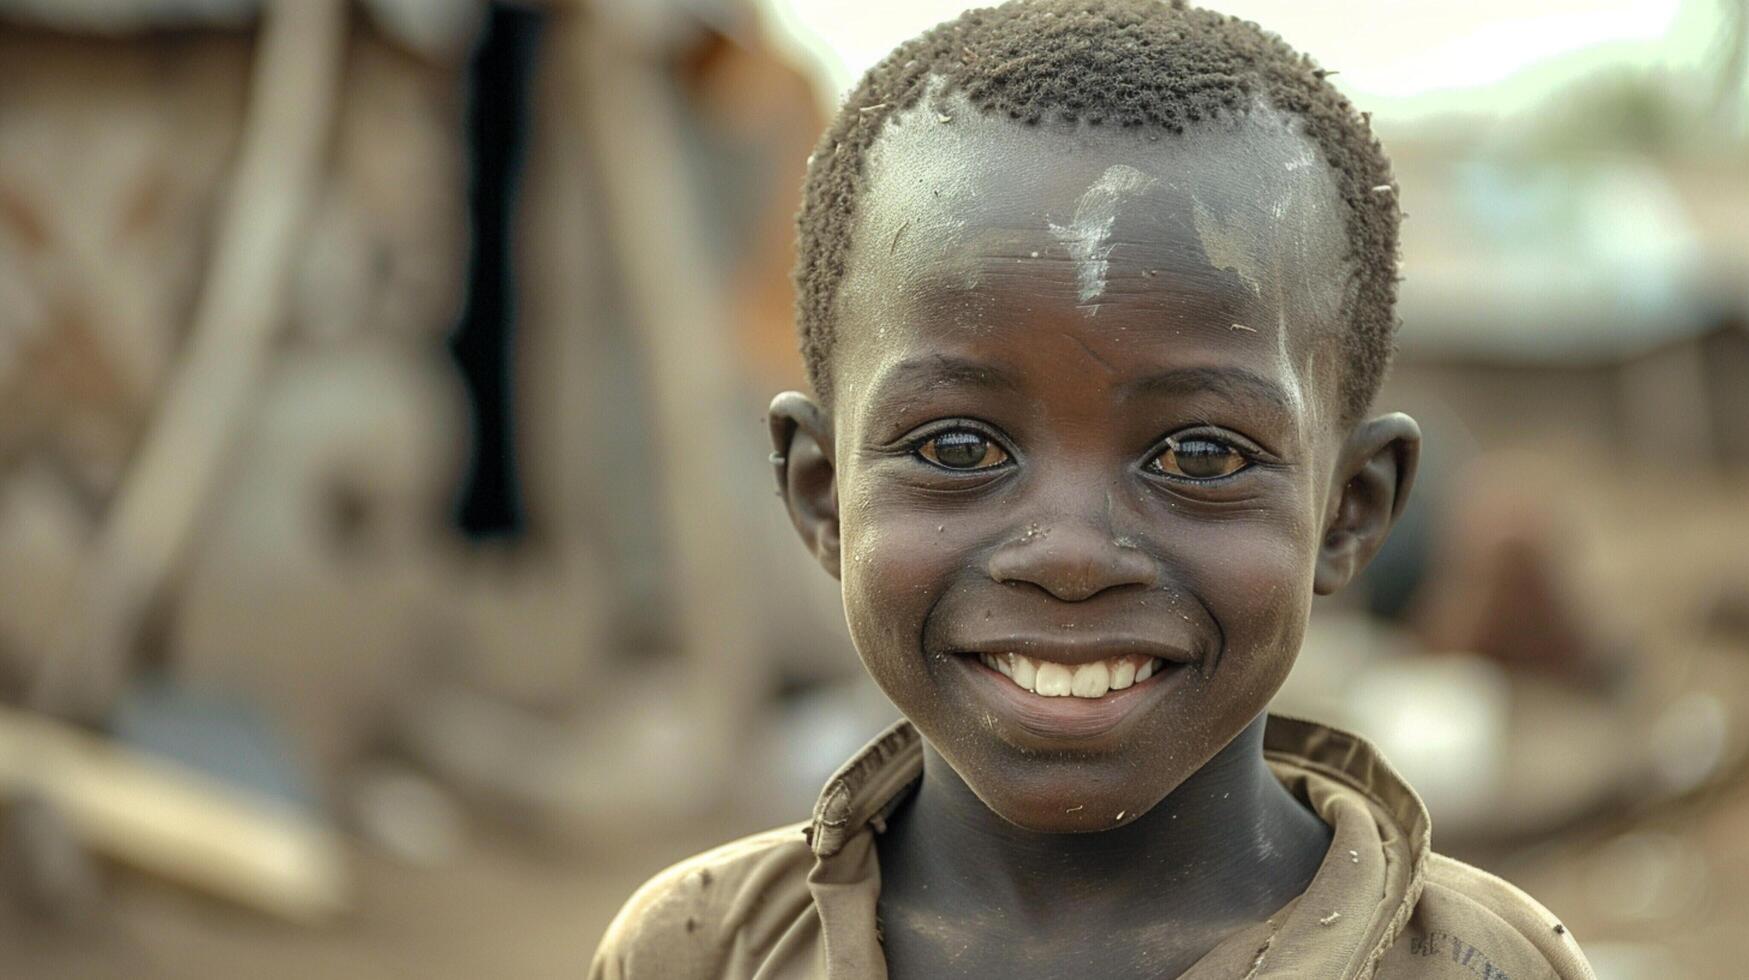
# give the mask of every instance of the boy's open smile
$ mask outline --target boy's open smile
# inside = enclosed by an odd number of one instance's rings
[[[974,684],[987,685],[980,693],[1010,717],[1018,727],[1037,738],[1044,745],[1065,740],[1092,741],[1111,732],[1149,700],[1175,682],[1183,663],[1143,654],[1119,653],[1076,664],[1055,657],[1035,659],[1021,653],[963,655],[961,659]]]

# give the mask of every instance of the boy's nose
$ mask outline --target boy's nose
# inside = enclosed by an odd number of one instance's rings
[[[1135,585],[1149,588],[1159,583],[1159,567],[1156,560],[1140,549],[1117,539],[1110,532],[1085,523],[1067,523],[1052,525],[1031,525],[1014,540],[998,548],[991,558],[988,571],[996,582],[1023,583],[1037,586],[1062,601],[1080,602],[1113,588]]]

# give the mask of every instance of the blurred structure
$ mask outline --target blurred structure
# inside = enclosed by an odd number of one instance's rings
[[[374,645],[260,641],[304,629],[281,605],[301,581],[327,582],[370,563],[345,550],[360,529],[334,519],[353,506],[377,508],[392,549],[371,582],[418,567],[420,519],[443,494],[454,388],[426,348],[449,318],[461,241],[453,184],[459,169],[453,100],[443,98],[444,69],[369,32],[347,33],[341,4],[306,4],[276,12],[257,43],[234,31],[156,35],[141,41],[57,33],[52,25],[7,29],[4,90],[5,312],[0,332],[7,349],[4,517],[6,666],[22,696],[43,713],[111,725],[137,722],[142,739],[209,725],[183,748],[216,763],[240,731],[190,699],[137,700],[139,680],[155,668],[190,688],[210,683],[266,705],[300,728],[343,740],[360,726],[357,712],[322,718],[335,690],[380,696],[352,664],[375,664]],[[150,782],[136,787],[146,799],[86,799],[65,763],[23,784],[65,808],[75,831],[156,870],[211,884],[206,859],[183,860],[204,838],[172,809],[151,827]],[[313,910],[337,902],[332,874],[304,882],[266,862],[256,871],[320,893],[286,901]],[[93,22],[153,13],[145,3],[82,11]],[[291,831],[284,845],[318,863],[329,845]],[[300,778],[230,774],[296,797]],[[249,614],[251,595],[270,598],[278,629]],[[46,753],[53,735],[39,729],[17,751]],[[334,99],[341,73],[361,83],[359,98]],[[215,634],[203,612],[215,606],[234,619]],[[312,697],[297,691],[326,666],[328,683]],[[393,595],[355,596],[360,613]],[[346,683],[336,684],[330,656],[344,657]],[[276,740],[255,722],[242,722],[268,745]],[[242,755],[257,764],[280,753]]]
[[[802,384],[790,317],[792,221],[806,155],[838,95],[875,56],[958,9],[950,2],[327,0],[0,0],[0,937],[0,974],[41,976],[576,975],[629,888],[669,860],[804,812],[825,774],[891,714],[848,648],[834,586],[801,551],[771,496],[761,414],[772,390]],[[1405,206],[1402,356],[1380,404],[1419,417],[1430,441],[1416,503],[1360,590],[1318,612],[1284,706],[1363,729],[1424,789],[1447,844],[1519,881],[1573,924],[1606,977],[1730,976],[1749,949],[1733,926],[1749,907],[1749,506],[1749,7],[1725,0],[1562,0],[1531,11],[1497,0],[1407,14],[1384,0],[1330,6],[1235,0],[1211,5],[1259,20],[1318,57],[1375,117],[1396,163]]]
[[[8,893],[81,934],[110,915],[149,915],[121,868],[299,920],[358,905],[342,833],[416,865],[454,861],[471,808],[581,839],[627,834],[641,820],[690,821],[753,787],[727,782],[727,759],[761,737],[765,704],[787,686],[844,676],[848,665],[830,589],[787,550],[782,517],[766,505],[759,418],[768,387],[794,379],[788,321],[789,207],[819,116],[804,81],[760,50],[743,17],[727,4],[705,20],[657,8],[514,10],[462,3],[0,4],[0,348],[6,421],[0,435],[0,666],[8,707],[0,725],[2,767]],[[79,970],[80,956],[49,942],[38,967]],[[444,363],[441,342],[452,331],[461,377]]]

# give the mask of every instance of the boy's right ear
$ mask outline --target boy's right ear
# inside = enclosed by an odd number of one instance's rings
[[[780,494],[796,530],[812,554],[835,580],[841,575],[838,501],[836,490],[834,434],[829,416],[816,402],[799,392],[789,391],[774,397],[767,415],[773,451],[772,460]]]

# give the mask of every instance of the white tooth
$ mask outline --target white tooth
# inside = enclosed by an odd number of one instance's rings
[[[1110,688],[1114,690],[1124,689],[1132,685],[1136,679],[1137,669],[1135,662],[1127,657],[1118,659],[1111,671]]]
[[[1013,674],[1012,659],[1012,654],[1002,654],[993,656],[995,666],[997,670],[1006,676],[1012,678]]]
[[[1084,698],[1101,698],[1108,692],[1110,676],[1108,666],[1103,662],[1093,662],[1079,665],[1073,673],[1071,692],[1074,696]]]
[[[994,668],[994,664],[991,658],[988,654],[979,654],[978,657],[982,664],[987,667]]]
[[[1138,683],[1147,679],[1154,673],[1155,665],[1155,660],[1152,657],[1136,669],[1134,681]]]
[[[1023,655],[1013,654],[1012,678],[1017,685],[1028,691],[1034,691],[1037,668],[1035,663],[1029,658]]]
[[[1071,696],[1073,675],[1066,665],[1049,662],[1045,662],[1038,665],[1035,681],[1034,692],[1042,696],[1053,697]]]

